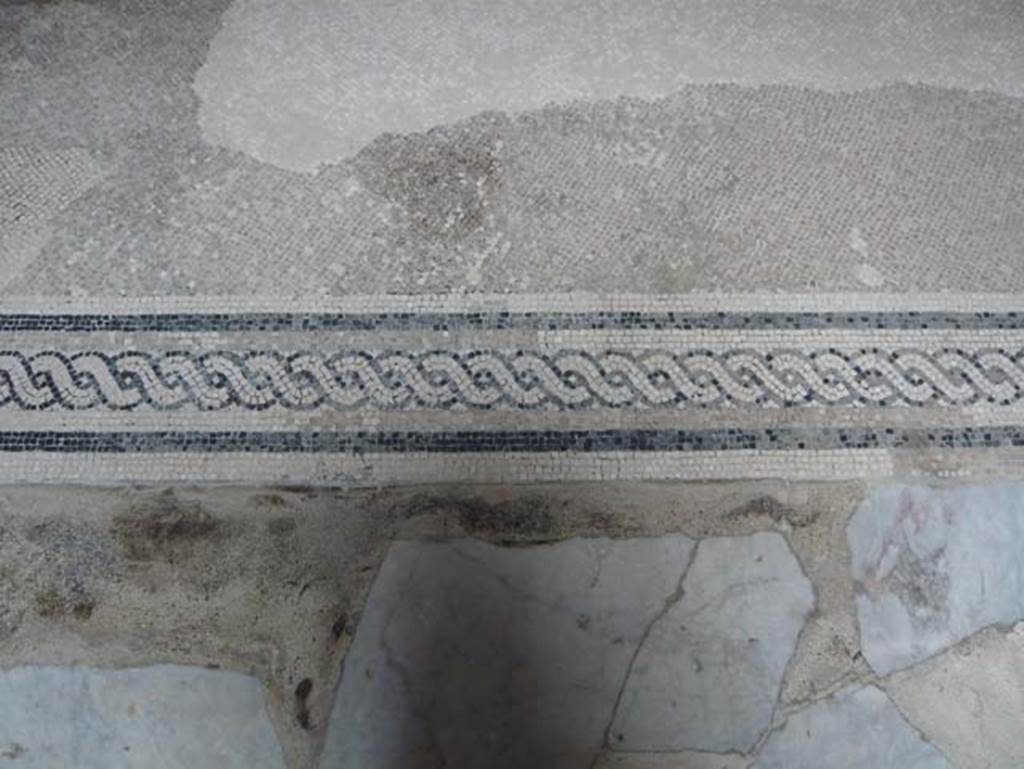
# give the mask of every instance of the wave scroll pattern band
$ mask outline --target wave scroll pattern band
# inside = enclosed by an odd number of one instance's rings
[[[962,406],[982,402],[1009,405],[1024,397],[1024,349],[941,349],[779,350],[770,351],[558,351],[550,354],[524,350],[283,352],[275,350],[191,352],[118,352],[0,351],[0,408],[25,410],[155,410],[292,409],[477,409],[498,408],[541,409],[825,405],[914,406]]]

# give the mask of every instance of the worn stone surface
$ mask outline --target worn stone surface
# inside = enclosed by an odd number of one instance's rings
[[[1024,484],[1015,482],[939,487],[888,485],[872,489],[849,523],[848,533],[854,578],[857,584],[857,606],[863,653],[873,668],[883,674],[920,661],[992,623],[1011,624],[1024,617]]]
[[[784,532],[815,587],[817,606],[801,634],[785,677],[775,723],[848,680],[870,681],[870,673],[845,628],[854,625],[854,596],[846,543],[847,520],[863,490],[859,484],[801,484],[764,482],[711,484],[591,484],[514,487],[431,487],[342,493],[325,489],[112,489],[6,488],[0,499],[0,668],[34,665],[139,666],[162,660],[215,665],[254,673],[265,686],[270,714],[292,769],[313,767],[327,724],[340,662],[362,621],[363,596],[391,537],[479,537],[504,547],[478,546],[501,555],[492,562],[502,576],[505,560],[568,545],[535,546],[576,536],[629,537],[653,549],[660,538],[678,531],[702,543],[747,541],[757,532]],[[1017,738],[1019,642],[992,629],[970,637],[951,650],[883,681],[906,715],[961,769],[1013,767],[1020,750]],[[564,667],[604,682],[605,693],[583,692],[575,702],[613,701],[627,675],[617,650],[603,657],[578,643],[573,607],[597,604],[573,597],[564,602],[572,620],[550,623],[540,608],[531,623],[502,621],[504,650],[522,641],[538,656],[565,643],[594,665],[574,659]],[[608,729],[605,766],[714,769],[720,757],[692,751],[651,754],[651,748],[619,751],[614,729]],[[632,646],[678,585],[663,578],[664,594],[658,606],[631,608]],[[496,615],[512,616],[505,587],[484,585],[479,600]],[[429,609],[403,621],[430,625],[439,613],[415,591],[408,602]],[[655,579],[627,575],[614,581],[641,596]],[[611,716],[610,703],[603,721],[588,729],[590,751],[598,750]],[[461,639],[469,639],[485,623],[464,610]],[[480,578],[462,579],[462,566],[456,570],[451,595],[459,597]],[[620,679],[609,683],[595,671],[608,660]],[[484,674],[479,698],[504,687]],[[480,653],[476,642],[468,641],[477,657],[505,659],[491,647]],[[729,769],[747,765],[733,753],[720,758]],[[497,701],[479,717],[494,718],[508,703]],[[533,586],[539,592],[548,572],[533,569]],[[613,594],[606,560],[600,583]],[[570,572],[587,558],[562,558]],[[619,575],[650,559],[636,555]],[[546,668],[540,667],[549,680],[565,680]],[[570,540],[573,547],[605,540]],[[775,593],[760,604],[777,605]]]
[[[2,222],[0,285],[15,295],[310,295],[450,291],[1021,291],[1021,226],[1012,202],[1021,196],[1021,100],[1011,93],[1019,78],[1019,14],[1001,12],[998,0],[945,12],[900,2],[905,18],[859,6],[834,33],[848,57],[819,46],[829,14],[818,18],[802,0],[788,0],[791,16],[693,3],[636,12],[623,0],[608,0],[582,16],[557,3],[541,15],[567,16],[568,27],[529,23],[527,10],[507,8],[509,23],[540,49],[463,43],[507,68],[478,71],[486,84],[474,92],[486,101],[465,101],[466,89],[416,102],[413,91],[441,87],[444,79],[421,79],[425,56],[403,49],[401,57],[369,66],[380,53],[368,31],[420,35],[419,42],[436,65],[442,39],[456,47],[462,24],[419,23],[428,3],[395,10],[400,20],[376,13],[368,4],[301,2],[282,10],[261,0],[128,4],[26,3],[0,6],[0,136],[18,154],[18,176],[36,198],[33,233],[26,235],[24,220]],[[687,14],[708,15],[708,23],[728,40],[759,41],[731,85],[656,67],[660,79],[635,76],[639,58],[677,62]],[[535,56],[560,38],[559,30],[605,28],[619,41],[611,49],[583,34],[572,41],[591,40],[560,81],[542,74],[553,60]],[[70,187],[67,158],[85,154],[103,169],[86,196],[81,173]],[[370,57],[355,79],[344,80],[331,71],[335,57]],[[332,161],[316,175],[275,167],[209,140],[298,168]],[[630,58],[598,66],[599,52],[628,50]],[[963,45],[951,30],[971,29],[985,43]],[[887,61],[864,52],[869,38],[896,57]],[[507,34],[506,24],[473,25],[483,36]],[[398,78],[388,94],[360,79]],[[516,69],[514,57],[547,63],[540,70]],[[334,96],[346,87],[378,108]],[[776,67],[757,48],[780,43]],[[658,32],[643,43],[625,41],[649,26]],[[711,46],[728,79],[731,67],[718,44]],[[337,127],[360,134],[339,148]],[[365,25],[353,40],[345,16]],[[849,94],[820,89],[844,86],[864,89]],[[449,10],[457,16],[474,8],[470,1]],[[516,98],[528,73],[528,100]],[[412,66],[417,77],[404,80],[399,73]],[[682,14],[666,28],[664,14]]]
[[[464,0],[396,6],[383,15],[369,1],[301,2],[284,7],[270,0],[236,0],[228,10],[194,86],[202,102],[199,118],[207,140],[247,152],[261,160],[297,170],[311,170],[354,153],[379,133],[417,132],[488,110],[523,110],[571,100],[663,96],[691,82],[790,83],[855,90],[903,79],[971,89],[984,88],[1024,96],[1024,60],[1016,43],[1024,33],[1024,19],[997,0],[939,7],[902,0],[881,6],[787,0],[761,7],[735,0],[634,3],[627,0],[598,0],[582,8],[568,0],[522,3],[509,0]]]
[[[682,595],[652,627],[632,666],[610,734],[612,746],[628,750],[679,750],[685,748],[713,751],[749,750],[769,726],[783,676],[800,631],[815,602],[812,587],[784,539],[776,533],[761,533],[746,537],[702,540],[682,587]]]
[[[365,595],[390,538],[474,537],[513,548],[579,536],[619,538],[658,537],[680,532],[694,538],[741,535],[815,521],[789,533],[807,561],[835,559],[849,570],[832,541],[808,533],[842,524],[861,487],[857,483],[808,485],[766,481],[753,483],[677,484],[600,483],[529,486],[443,486],[346,492],[328,489],[228,488],[114,489],[7,486],[0,494],[0,668],[45,665],[140,666],[169,660],[194,665],[211,664],[256,674],[267,689],[270,714],[293,769],[309,769],[319,748],[332,703],[340,665],[359,622]],[[840,669],[849,659],[834,654],[829,670]],[[828,683],[832,678],[810,672],[812,680]]]
[[[1024,719],[1024,626],[1007,634],[994,630],[984,631],[941,655],[892,676],[885,682],[886,690],[901,710],[938,747],[948,756],[956,767],[964,769],[1016,769],[1024,764],[1024,731],[1020,728]]]
[[[508,116],[490,113],[420,135],[381,137],[359,155],[314,175],[292,173],[192,140],[184,130],[157,146],[121,146],[109,173],[85,196],[49,218],[50,238],[0,273],[2,284],[17,295],[343,295],[364,293],[625,291],[670,294],[694,291],[859,291],[1020,290],[1024,282],[1015,267],[1021,228],[1010,201],[1021,195],[1021,102],[992,95],[901,85],[846,95],[782,87],[713,86],[690,86],[662,100],[583,103]],[[29,97],[0,95],[0,105],[11,104],[0,128],[46,149],[45,133],[23,118]],[[975,161],[979,140],[992,160],[983,166]],[[986,226],[972,228],[978,209],[986,212]],[[863,283],[864,265],[883,278]]]
[[[784,725],[770,735],[753,769],[865,769],[946,769],[949,765],[945,757],[934,747],[922,739],[904,719],[882,691],[873,686],[847,688],[828,699],[817,702],[789,718]]]
[[[0,672],[0,765],[28,769],[74,766],[83,769],[129,769],[158,766],[173,769],[284,769],[284,757],[265,709],[264,688],[257,679],[234,672],[163,664],[155,667],[115,670],[74,667],[22,667]]]
[[[399,513],[385,505],[373,511],[338,492],[309,494],[293,490],[109,489],[41,490],[6,488],[0,491],[0,667],[39,665],[141,666],[168,660],[195,665],[209,664],[255,674],[267,691],[269,711],[292,766],[309,767],[331,704],[338,666],[355,625],[354,615]],[[313,686],[300,701],[295,692],[305,679]]]
[[[592,769],[746,769],[749,762],[744,757],[734,754],[719,754],[690,751],[669,753],[623,753],[615,752],[603,754]]]
[[[654,539],[619,540],[577,539],[554,545],[507,550],[468,540],[442,543],[400,542],[392,546],[375,582],[348,657],[328,731],[322,765],[324,769],[464,766],[589,768],[600,745],[628,664],[644,631],[676,590],[693,546],[691,539],[677,535]]]

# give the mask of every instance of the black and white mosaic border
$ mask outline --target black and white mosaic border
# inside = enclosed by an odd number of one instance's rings
[[[891,297],[875,305],[862,297],[830,306],[805,298],[790,310],[779,297],[755,300],[697,298],[575,297],[445,297],[403,303],[390,296],[287,308],[275,304],[150,301],[71,306],[2,302],[0,306],[0,431],[0,481],[87,480],[140,481],[164,478],[374,483],[425,480],[551,480],[581,478],[861,477],[891,473],[898,457],[923,452],[1024,454],[1024,301],[1015,296],[972,305],[957,297],[913,303]]]
[[[285,312],[214,313],[96,313],[82,314],[16,313],[0,314],[0,332],[44,331],[89,333],[94,332],[289,332],[422,331],[428,332],[514,330],[548,331],[561,330],[720,330],[737,331],[760,330],[975,330],[1024,330],[1024,311],[916,311],[888,312],[868,311],[718,312],[613,310],[577,312],[565,311],[502,311],[464,312],[361,312],[307,313]]]
[[[547,354],[530,350],[282,352],[275,350],[145,352],[133,350],[114,353],[0,350],[0,409],[130,411],[142,408],[161,410],[261,410],[276,406],[288,409],[556,409],[653,407],[702,408],[742,405],[785,407],[808,406],[968,406],[980,403],[1011,405],[1024,399],[1024,348],[918,350],[873,348],[869,349],[679,350],[563,350]]]

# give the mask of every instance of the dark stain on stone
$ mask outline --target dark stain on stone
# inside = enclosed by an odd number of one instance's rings
[[[332,635],[335,641],[340,640],[346,629],[348,622],[348,616],[343,610],[332,625],[331,630]]]
[[[308,677],[301,680],[297,686],[294,693],[296,704],[296,719],[301,728],[308,731],[312,728],[312,724],[309,710],[307,700],[313,689],[313,681]]]
[[[120,544],[126,557],[134,561],[164,561],[172,565],[188,559],[195,543],[218,536],[222,525],[197,503],[180,501],[171,489],[135,501],[126,513],[116,517],[112,529],[113,536]]]
[[[892,568],[884,575],[870,574],[863,580],[856,580],[854,584],[855,594],[869,596],[873,599],[885,592],[893,593],[905,607],[912,623],[917,627],[945,626],[949,618],[949,601],[950,579],[944,564],[945,546],[930,553],[916,553],[905,543],[900,549]]]
[[[927,626],[945,623],[949,617],[948,596],[950,587],[948,574],[941,567],[945,552],[944,547],[924,556],[916,554],[909,548],[901,549],[894,568],[886,580],[889,587],[901,600],[908,609],[912,620],[915,624]]]
[[[70,616],[79,621],[86,621],[91,617],[95,609],[95,602],[92,598],[86,597],[68,598],[55,588],[51,587],[37,593],[34,598],[36,613],[41,617],[53,619],[71,615]]]
[[[500,185],[502,171],[495,147],[491,142],[467,135],[449,137],[434,133],[382,137],[365,149],[355,160],[361,179],[368,189],[401,206],[406,212],[413,227],[425,236],[447,242],[456,242],[484,225],[493,195]]]
[[[777,523],[785,521],[795,528],[805,527],[814,523],[819,516],[818,512],[799,511],[782,503],[773,496],[766,495],[752,499],[741,505],[734,508],[727,514],[727,518],[737,518],[767,516]]]
[[[535,495],[491,502],[481,497],[468,498],[421,495],[409,501],[408,516],[446,514],[453,514],[466,532],[472,535],[493,535],[503,539],[499,540],[511,545],[522,541],[544,541],[556,538],[557,521],[552,511],[552,501]]]
[[[36,611],[39,616],[50,618],[58,617],[63,615],[65,611],[65,601],[54,587],[35,594],[35,603]]]
[[[297,495],[305,499],[311,499],[318,496],[318,491],[308,486],[298,485],[277,485],[272,487],[281,493]],[[282,504],[287,502],[279,494],[273,493],[267,497],[275,497],[281,501]]]
[[[282,516],[271,519],[268,523],[268,530],[271,535],[278,536],[285,535],[295,530],[297,524],[293,517]]]
[[[28,752],[26,748],[16,741],[12,741],[7,748],[0,752],[0,758],[12,760],[16,760],[22,757]]]
[[[72,615],[77,621],[84,621],[90,619],[95,609],[95,605],[94,601],[87,599],[73,604],[71,610]]]

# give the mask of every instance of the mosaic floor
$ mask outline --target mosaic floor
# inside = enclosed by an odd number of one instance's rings
[[[462,40],[437,32],[479,75],[433,74],[400,95],[406,58],[421,50],[425,74],[440,65],[421,37],[425,22],[409,8],[383,28],[347,5],[310,18],[307,4],[277,33],[272,4],[240,0],[229,7],[58,3],[5,6],[1,56],[9,76],[0,90],[0,337],[0,478],[10,481],[237,481],[355,484],[449,481],[754,477],[845,478],[1019,468],[1022,387],[1024,143],[1019,13],[1002,16],[996,2],[936,17],[903,8],[916,33],[866,10],[852,22],[849,41],[794,0],[788,25],[844,49],[859,35],[887,31],[842,67],[807,51],[780,52],[778,23],[721,8],[718,16],[685,4],[632,18],[626,6],[610,0],[582,27],[567,7],[553,7],[579,35],[580,55],[592,45],[631,52],[628,66],[597,60],[558,72],[549,39],[507,7]],[[490,50],[502,33],[532,35],[538,70],[530,73],[507,60],[503,113],[476,91],[493,73]],[[775,77],[748,60],[717,57],[688,37],[691,24],[780,56]],[[959,69],[920,38],[951,26],[970,28],[989,56],[963,51]],[[367,37],[350,50],[325,47],[320,32],[356,24]],[[274,62],[283,42],[310,53],[307,61]],[[398,58],[373,75],[365,59],[392,49]],[[877,62],[897,52],[903,67],[889,72]],[[418,106],[397,118],[394,99]],[[256,56],[270,69],[238,69]],[[646,28],[647,44],[625,43]],[[692,54],[666,59],[681,44]]]
[[[421,0],[0,1],[0,767],[364,769],[547,769],[1019,769],[1024,763],[1022,551],[1024,439],[1024,15],[1017,0],[962,3],[698,0]]]

